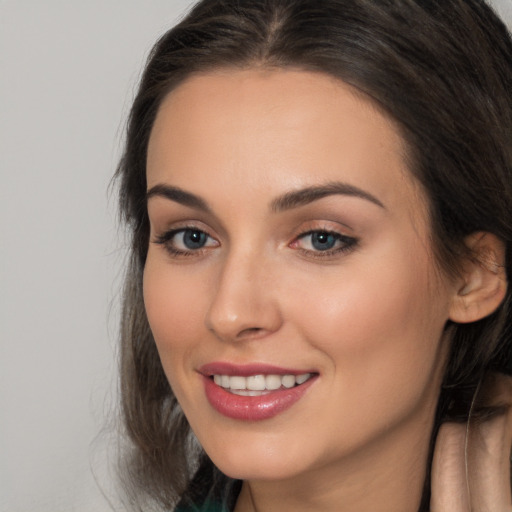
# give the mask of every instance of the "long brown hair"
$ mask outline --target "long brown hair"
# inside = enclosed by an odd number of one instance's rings
[[[162,98],[192,74],[220,68],[289,67],[326,73],[360,89],[399,125],[408,148],[409,169],[423,186],[429,199],[433,246],[442,269],[455,274],[465,253],[464,237],[479,230],[493,233],[506,243],[506,275],[512,274],[512,42],[508,30],[483,0],[203,0],[197,4],[183,21],[164,35],[156,44],[149,57],[128,121],[125,151],[117,172],[120,185],[120,209],[132,236],[131,257],[126,276],[121,329],[121,393],[123,418],[131,449],[125,465],[133,497],[145,511],[149,501],[169,509],[180,499],[193,502],[196,489],[227,499],[236,495],[236,483],[220,474],[197,445],[164,374],[145,313],[142,295],[142,275],[148,246],[149,232],[146,204],[146,152],[152,126]],[[441,422],[450,419],[466,421],[477,387],[490,371],[512,372],[512,334],[511,289],[495,314],[472,324],[446,326],[452,330],[452,349],[442,387],[432,436],[432,444]],[[420,510],[428,510],[430,477],[428,473]]]

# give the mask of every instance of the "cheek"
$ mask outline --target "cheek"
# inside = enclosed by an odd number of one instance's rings
[[[165,372],[172,386],[180,374],[184,371],[182,362],[192,353],[200,349],[201,336],[197,335],[204,327],[206,289],[202,288],[204,281],[198,278],[191,280],[184,271],[171,272],[167,263],[154,258],[148,257],[144,272],[143,290],[145,307],[148,319]]]
[[[190,289],[180,287],[176,279],[171,279],[162,267],[163,265],[155,264],[148,260],[145,268],[143,286],[145,308],[152,331],[156,340],[165,340],[172,333],[178,331],[181,335],[172,337],[179,343],[185,333],[194,324],[191,322],[184,322],[179,320],[187,316],[187,309],[191,300],[186,296],[193,293]]]
[[[328,356],[333,371],[328,374],[333,380],[333,389],[344,389],[344,397],[355,402],[367,400],[374,405],[380,401],[387,405],[398,396],[405,401],[414,401],[428,388],[444,362],[440,342],[446,318],[447,302],[441,289],[435,295],[430,280],[431,273],[430,261],[424,257],[413,259],[394,254],[393,265],[383,266],[384,258],[378,258],[379,265],[364,265],[360,269],[348,268],[323,285],[320,281],[316,289],[310,286],[306,305],[301,299],[294,302],[295,318],[301,318],[302,330],[307,337],[311,345]]]

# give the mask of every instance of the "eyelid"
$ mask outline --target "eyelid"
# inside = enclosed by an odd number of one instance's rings
[[[300,252],[307,257],[318,258],[334,258],[355,249],[359,243],[359,239],[353,236],[347,235],[339,230],[328,227],[319,226],[314,228],[306,230],[298,234],[289,245],[292,248]],[[317,249],[308,249],[299,246],[299,242],[309,236],[320,233],[324,234],[333,235],[337,240],[338,247],[334,247],[330,249],[323,250]],[[339,242],[341,242],[342,246],[339,246]]]
[[[201,227],[194,223],[185,223],[185,224],[172,227],[159,234],[155,234],[152,242],[158,245],[162,245],[166,251],[170,256],[175,258],[197,256],[203,255],[207,251],[219,246],[220,244],[216,237],[211,234],[208,229]],[[178,248],[172,245],[172,241],[179,233],[183,233],[187,231],[194,231],[204,233],[209,239],[214,241],[214,244],[209,244],[199,247],[196,249]]]
[[[343,225],[345,229],[341,229],[339,222],[311,221],[306,223],[287,245],[308,258],[334,258],[352,250],[358,245],[359,239],[354,236],[345,234],[349,226]],[[221,245],[218,238],[208,226],[204,226],[202,222],[190,221],[182,221],[164,230],[159,234],[154,235],[152,242],[163,246],[167,253],[174,258],[202,256]],[[175,237],[180,233],[184,233],[188,231],[196,231],[206,234],[207,241],[199,247],[186,247],[184,241],[177,243]],[[308,248],[302,246],[304,240],[308,237],[320,233],[335,236],[334,246],[330,248],[322,248],[314,247],[312,242]]]

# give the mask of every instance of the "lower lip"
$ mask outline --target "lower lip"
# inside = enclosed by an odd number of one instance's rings
[[[236,395],[215,384],[212,378],[204,377],[206,395],[208,400],[214,409],[223,415],[233,419],[245,421],[259,421],[272,418],[291,407],[302,398],[312,384],[316,380],[316,376],[312,376],[309,380],[302,384],[288,389],[281,389],[274,391],[270,391],[266,394],[258,396],[244,396]]]

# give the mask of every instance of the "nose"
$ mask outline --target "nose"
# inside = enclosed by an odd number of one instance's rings
[[[275,271],[272,264],[255,254],[245,253],[228,257],[222,266],[213,285],[215,288],[212,294],[212,300],[205,319],[206,326],[219,339],[223,341],[237,341],[245,339],[261,338],[278,330],[282,324],[282,316],[278,303],[274,277]]]

